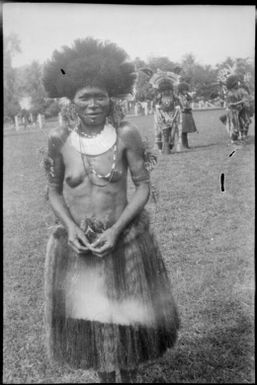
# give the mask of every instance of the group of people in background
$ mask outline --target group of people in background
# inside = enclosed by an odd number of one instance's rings
[[[178,78],[171,73],[167,73],[160,71],[158,75],[153,75],[152,79],[152,83],[156,90],[156,104],[154,114],[155,142],[156,146],[161,153],[169,154],[172,149],[178,152],[189,149],[188,134],[191,133],[198,132],[192,114],[192,95],[190,92],[190,87],[188,83],[182,82],[177,83]]]
[[[171,82],[160,86],[158,98],[158,102],[154,116],[156,138],[156,142],[158,149],[163,150],[163,139],[166,135],[166,141],[168,141],[170,150],[174,147],[176,138],[177,136],[176,150],[179,151],[182,149],[189,150],[188,137],[188,133],[198,132],[193,118],[191,105],[192,99],[189,90],[189,85],[184,82],[180,82],[177,88],[177,92],[175,92],[174,87]]]
[[[226,80],[226,88],[225,92],[226,96],[226,113],[220,117],[221,122],[226,126],[232,144],[238,144],[245,143],[248,133],[249,128],[254,111],[253,106],[253,100],[250,94],[248,87],[240,80],[238,76],[234,75],[230,75]]]
[[[164,72],[160,71],[152,76],[152,84],[156,90],[154,118],[155,140],[156,147],[163,153],[169,154],[171,149],[177,152],[184,151],[189,149],[188,138],[189,133],[198,132],[195,123],[192,112],[192,92],[190,92],[190,86],[188,83],[181,81],[170,72]],[[240,144],[245,143],[254,112],[254,107],[253,99],[247,86],[236,74],[229,74],[222,84],[224,106],[226,110],[225,114],[220,117],[221,122],[226,126],[228,134],[232,144]]]

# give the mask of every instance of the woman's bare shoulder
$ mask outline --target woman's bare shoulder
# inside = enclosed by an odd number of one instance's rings
[[[125,145],[127,147],[140,145],[141,147],[142,139],[140,133],[137,127],[129,122],[127,121],[123,121],[120,125],[117,131],[118,135]]]
[[[68,127],[64,126],[58,126],[51,129],[48,134],[48,145],[57,151],[60,151],[62,147],[66,141],[70,133]]]

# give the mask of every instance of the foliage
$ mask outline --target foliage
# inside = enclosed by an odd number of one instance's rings
[[[190,53],[183,56],[181,63],[176,63],[171,61],[166,57],[150,57],[146,63],[139,58],[136,58],[134,62],[138,75],[135,95],[137,100],[142,101],[148,99],[153,99],[154,92],[152,88],[149,84],[149,78],[146,74],[139,71],[140,68],[147,67],[156,72],[158,68],[164,71],[180,72],[181,80],[190,84],[191,91],[195,91],[195,98],[207,100],[221,95],[217,79],[218,71],[227,66],[236,66],[236,72],[247,85],[252,94],[254,91],[254,65],[247,57],[246,59],[240,58],[233,59],[229,57],[223,62],[213,67],[209,65],[202,65],[196,62],[195,56]]]
[[[254,64],[249,58],[239,58],[233,59],[229,57],[223,62],[219,63],[214,67],[197,63],[193,54],[189,53],[182,58],[181,63],[173,62],[167,56],[156,57],[152,56],[146,61],[136,57],[133,63],[135,66],[137,74],[137,78],[134,90],[135,100],[138,101],[154,100],[155,91],[149,83],[149,77],[139,69],[148,66],[154,73],[158,69],[165,71],[179,72],[181,76],[181,81],[185,81],[190,84],[191,91],[193,91],[195,100],[203,99],[207,100],[218,97],[224,98],[224,94],[217,80],[217,75],[219,70],[228,66],[235,67],[236,73],[244,82],[248,87],[252,96],[254,93],[254,83],[255,79]],[[19,100],[25,96],[31,96],[32,104],[30,111],[34,116],[40,113],[44,113],[49,117],[56,116],[59,111],[58,103],[53,100],[47,100],[42,81],[42,66],[35,61],[31,64],[20,68],[14,69],[12,66],[12,57],[20,52],[20,42],[17,36],[13,34],[4,38],[4,115],[5,119],[14,117],[20,110]]]
[[[172,71],[177,67],[177,63],[170,61],[168,57],[150,57],[148,63],[149,67],[155,72],[159,69],[163,71]]]
[[[44,113],[46,106],[45,97],[46,99],[46,93],[43,86],[42,79],[42,67],[37,61],[33,61],[31,64],[24,67],[20,70],[19,77],[19,85],[20,95],[27,96],[31,96],[31,106],[30,111],[33,115],[37,115],[39,113]]]
[[[12,64],[12,60],[15,55],[21,51],[20,46],[20,42],[16,34],[11,34],[4,37],[4,56],[3,54],[4,62],[4,114],[5,120],[9,118],[13,119],[20,109],[19,102],[18,91],[17,74],[17,70],[13,68]]]
[[[154,98],[154,91],[151,85],[150,85],[148,76],[144,73],[140,71],[138,73],[136,84],[136,91],[135,96],[136,100],[140,101],[151,100]]]
[[[60,107],[58,101],[56,100],[47,100],[46,105],[46,107],[44,113],[46,118],[50,118],[56,116],[57,116],[60,111]]]
[[[209,65],[202,66],[196,62],[194,56],[191,54],[189,54],[184,56],[182,63],[182,67],[181,80],[186,82],[190,84],[191,88],[195,93],[196,98],[210,99],[211,95],[213,92],[213,88],[212,84],[217,81],[217,70],[214,69]]]

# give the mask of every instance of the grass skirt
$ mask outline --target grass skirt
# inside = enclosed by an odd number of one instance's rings
[[[47,248],[45,271],[45,291],[46,301],[45,316],[49,357],[62,363],[66,363],[75,368],[92,369],[99,371],[111,371],[119,369],[133,369],[140,363],[157,358],[175,343],[179,324],[176,306],[172,297],[169,279],[156,240],[150,231],[147,213],[145,211],[136,217],[120,236],[114,251],[102,259],[92,255],[78,256],[67,244],[67,232],[62,226],[58,226],[50,237]]]
[[[194,119],[191,111],[185,111],[187,112],[182,112],[182,133],[192,133],[197,131]]]

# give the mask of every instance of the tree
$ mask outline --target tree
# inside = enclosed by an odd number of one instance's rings
[[[136,85],[136,89],[135,96],[136,100],[143,101],[147,100],[152,100],[154,97],[154,91],[150,83],[149,82],[149,77],[144,73],[140,71],[139,70]]]
[[[30,111],[34,116],[40,113],[44,113],[45,109],[47,105],[45,98],[46,98],[46,93],[42,81],[42,67],[37,61],[33,61],[31,64],[24,67],[20,69],[19,74],[19,92],[20,96],[31,96],[31,106]]]
[[[195,96],[199,98],[210,99],[214,91],[214,87],[213,84],[217,82],[217,69],[213,68],[209,65],[203,66],[196,62],[195,57],[191,54],[186,54],[182,60],[182,64],[181,81],[184,81],[190,84],[192,90],[196,92]]]
[[[61,109],[60,108],[59,104],[57,100],[47,100],[46,103],[46,107],[44,111],[45,117],[48,118],[49,118],[57,116]]]
[[[153,93],[154,93],[150,84],[149,83],[149,77],[143,72],[139,70],[146,67],[148,67],[144,61],[137,57],[134,61],[135,68],[137,73],[137,78],[135,86],[135,99],[139,101],[144,101],[148,99],[150,100],[153,99]]]
[[[17,77],[17,70],[12,67],[12,60],[15,55],[21,51],[20,46],[20,42],[16,34],[11,34],[4,37],[4,115],[5,119],[11,118],[14,119],[15,115],[20,111],[18,90]]]
[[[155,72],[159,69],[163,71],[173,71],[176,66],[177,68],[177,63],[170,61],[168,57],[150,57],[148,61],[148,66]]]

